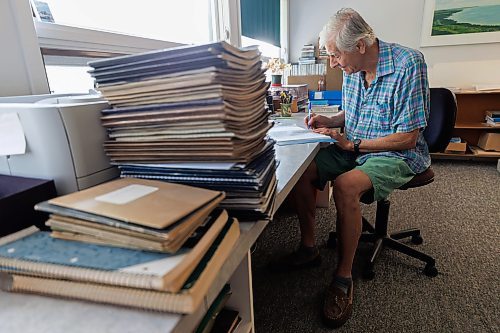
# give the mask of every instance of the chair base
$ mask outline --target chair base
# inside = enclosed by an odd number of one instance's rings
[[[388,219],[390,202],[386,200],[377,201],[377,209],[375,227],[370,224],[364,217],[362,218],[363,226],[362,232],[359,242],[369,242],[374,244],[372,251],[363,272],[363,277],[370,280],[375,277],[374,266],[375,262],[384,247],[388,247],[395,250],[420,260],[426,263],[424,270],[424,274],[431,277],[437,276],[438,272],[435,266],[435,259],[428,255],[398,241],[411,236],[411,243],[418,245],[423,242],[419,229],[410,229],[388,234],[387,231],[387,223]],[[337,237],[336,232],[330,232],[327,244],[331,248],[335,248]]]

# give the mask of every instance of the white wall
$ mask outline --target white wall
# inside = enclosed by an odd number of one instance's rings
[[[469,88],[476,84],[500,84],[500,43],[442,46],[420,47],[421,30],[424,6],[424,0],[379,0],[375,1],[365,0],[290,0],[290,51],[291,61],[297,61],[303,44],[317,42],[317,37],[323,26],[336,11],[343,7],[350,7],[358,11],[372,27],[379,38],[388,42],[394,42],[420,50],[425,56],[428,65],[430,85],[434,87],[439,86]]]

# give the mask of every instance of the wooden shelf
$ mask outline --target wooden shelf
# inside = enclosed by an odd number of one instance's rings
[[[494,161],[500,158],[500,152],[492,151],[485,151],[477,147],[473,146],[468,146],[471,152],[463,153],[447,153],[443,152],[435,153],[431,153],[431,157],[434,159],[458,160],[492,160]]]
[[[498,132],[500,128],[488,125],[485,121],[486,110],[500,110],[500,91],[461,91],[455,93],[457,104],[456,122],[453,131],[452,136],[461,138],[463,142],[467,142],[468,148],[467,152],[463,154],[442,153],[432,154],[432,158],[443,159],[484,160],[486,161],[500,159],[500,152],[481,151],[473,148],[477,145],[482,134],[488,132]]]
[[[500,127],[497,127],[491,126],[485,123],[477,122],[456,122],[455,124],[455,128],[458,129],[482,129],[480,130],[487,129],[492,129],[492,130],[496,129],[500,129]]]
[[[431,153],[431,156],[432,160],[460,160],[481,161],[490,161],[494,162],[498,160],[500,158],[498,157],[492,157],[480,156],[468,153],[469,154],[463,154],[441,153]]]
[[[500,152],[498,151],[486,151],[480,148],[475,146],[471,146],[470,149],[476,157],[485,157],[500,158]]]

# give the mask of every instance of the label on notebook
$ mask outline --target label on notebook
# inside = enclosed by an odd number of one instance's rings
[[[126,204],[140,198],[145,196],[158,190],[158,188],[150,186],[134,184],[135,185],[129,185],[117,190],[95,197],[96,201],[120,205]]]

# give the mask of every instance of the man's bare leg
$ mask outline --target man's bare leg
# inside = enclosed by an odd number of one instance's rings
[[[372,184],[368,176],[360,170],[352,170],[337,177],[334,187],[334,196],[338,219],[337,222],[340,230],[337,230],[340,254],[337,268],[336,275],[343,277],[351,277],[352,266],[360,235],[362,231],[362,216],[361,212],[360,199],[363,194],[372,188]]]
[[[326,291],[325,299],[323,307],[323,317],[328,325],[332,327],[337,327],[344,324],[348,320],[352,313],[353,295],[352,266],[359,239],[362,229],[360,199],[362,194],[369,190],[372,186],[371,182],[368,176],[362,172],[354,169],[337,177],[334,186],[334,197],[337,210],[337,228],[339,256],[339,261],[333,281]]]
[[[306,170],[292,190],[291,195],[292,202],[293,202],[296,209],[300,225],[301,237],[301,242],[303,246],[310,247],[315,247],[315,224],[316,198],[317,192],[316,188],[312,183],[317,180],[317,170],[315,162],[313,161]]]

